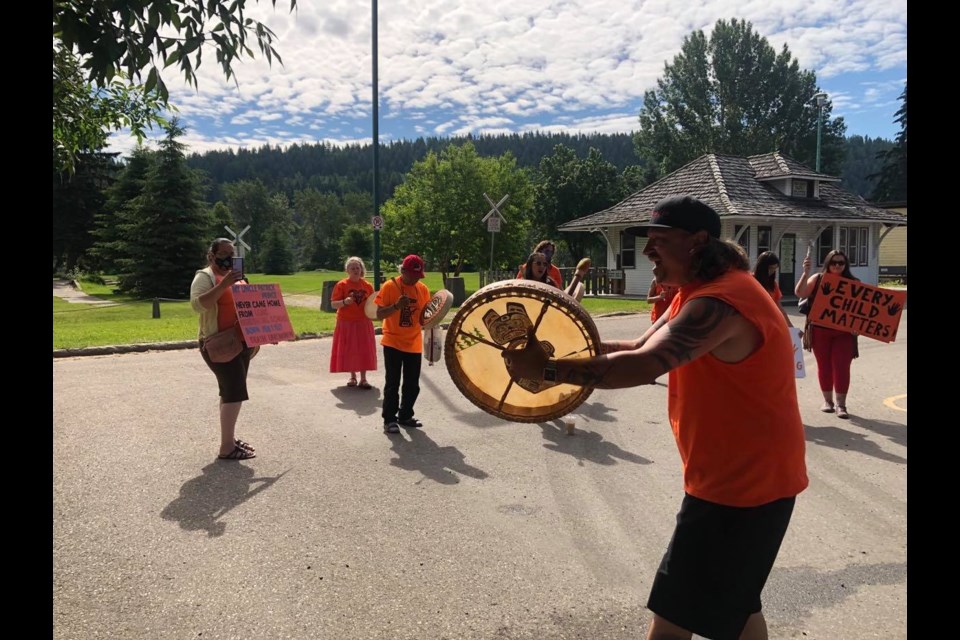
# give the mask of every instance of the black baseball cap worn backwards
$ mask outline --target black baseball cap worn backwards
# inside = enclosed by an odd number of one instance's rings
[[[653,228],[676,228],[692,233],[705,229],[711,237],[719,239],[721,226],[720,218],[717,212],[707,204],[690,196],[673,196],[660,201],[655,207],[652,213],[650,222],[626,229],[625,233],[646,238],[648,229]]]

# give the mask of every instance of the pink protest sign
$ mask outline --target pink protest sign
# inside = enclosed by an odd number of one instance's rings
[[[282,341],[294,341],[296,337],[291,325],[278,284],[238,284],[231,286],[239,321],[245,342],[250,347]]]

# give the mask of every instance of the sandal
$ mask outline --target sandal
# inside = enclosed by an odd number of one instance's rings
[[[400,420],[399,419],[397,423],[401,426],[409,428],[419,428],[423,427],[423,423],[415,418],[411,417],[411,418]]]
[[[836,412],[838,418],[845,419],[849,419],[849,415],[846,409],[846,407],[838,405]]]
[[[348,382],[346,386],[350,387],[354,387],[358,386],[357,380],[355,378],[351,378]]]
[[[235,445],[243,449],[251,452],[255,452],[255,448],[248,443],[239,439],[235,439]]]
[[[833,413],[835,409],[834,408],[834,404],[832,403],[824,402],[822,406],[820,408],[821,411],[827,413]]]
[[[391,434],[395,434],[400,433],[400,430],[397,422],[391,422],[384,425],[383,429],[385,433]]]
[[[233,450],[228,454],[222,454],[218,455],[218,459],[225,460],[244,460],[256,457],[255,453],[236,445]]]
[[[359,381],[358,388],[363,389],[367,390],[372,388],[372,386],[365,380]]]

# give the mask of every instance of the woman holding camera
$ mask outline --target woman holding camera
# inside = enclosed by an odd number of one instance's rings
[[[233,268],[234,246],[228,238],[218,238],[210,245],[207,257],[208,266],[197,271],[191,285],[190,298],[191,307],[199,314],[199,332],[200,354],[217,379],[220,399],[219,410],[221,439],[218,458],[226,460],[244,460],[256,457],[254,448],[236,437],[235,429],[242,402],[248,399],[246,382],[250,359],[255,351],[244,344],[237,317],[231,286],[244,281],[242,270]],[[210,338],[226,330],[236,331],[242,347],[235,357],[225,362],[214,361],[205,345]]]

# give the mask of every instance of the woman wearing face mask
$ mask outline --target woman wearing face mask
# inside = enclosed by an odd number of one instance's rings
[[[197,271],[191,285],[190,300],[192,309],[199,314],[199,336],[201,356],[216,377],[219,388],[220,445],[218,458],[228,460],[244,460],[256,457],[254,448],[236,437],[235,428],[242,402],[248,399],[246,382],[250,359],[254,350],[246,346],[230,362],[213,362],[203,347],[205,339],[221,331],[234,327],[239,333],[239,328],[231,285],[245,281],[242,273],[232,270],[234,247],[230,239],[218,238],[211,243],[207,256],[208,266]]]
[[[858,356],[857,335],[829,327],[813,324],[808,317],[808,324],[805,330],[810,332],[810,343],[817,361],[819,381],[824,400],[821,411],[828,413],[836,412],[838,418],[849,419],[846,402],[850,379],[850,368],[852,360]],[[821,272],[808,276],[811,264],[809,253],[803,262],[803,270],[795,288],[795,294],[800,298],[807,298],[814,294],[823,275],[828,273],[859,281],[852,274],[846,254],[838,250],[832,250],[825,258]],[[834,404],[834,389],[836,393],[836,404]]]
[[[778,306],[788,326],[793,327],[792,323],[781,303],[783,295],[778,284],[777,274],[780,264],[778,256],[771,251],[765,251],[758,256],[754,269],[753,274],[755,278],[771,296]]]

